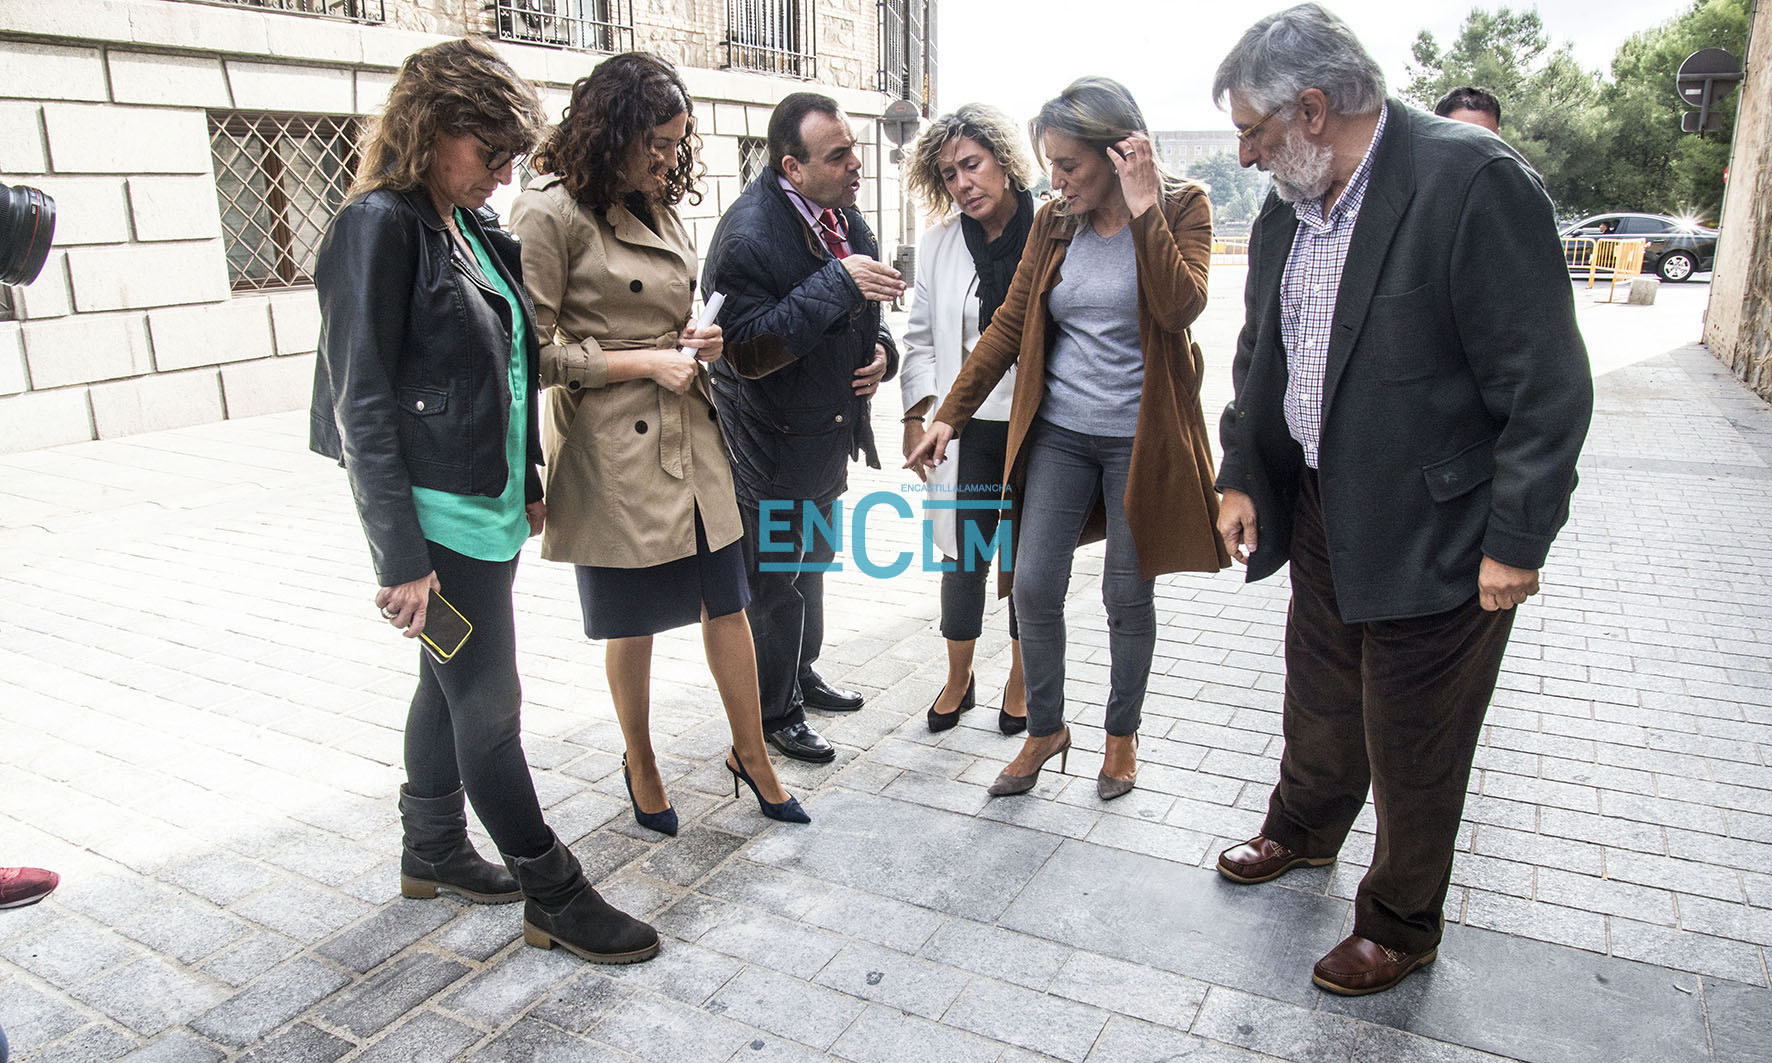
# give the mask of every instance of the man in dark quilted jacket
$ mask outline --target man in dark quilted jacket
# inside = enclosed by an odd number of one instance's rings
[[[747,610],[757,657],[763,724],[768,740],[787,756],[820,763],[835,758],[835,750],[805,722],[805,708],[839,712],[861,708],[861,694],[832,687],[814,669],[823,638],[823,571],[834,555],[834,543],[824,534],[801,535],[809,515],[833,529],[832,506],[845,490],[847,463],[857,456],[880,468],[869,417],[871,396],[897,369],[897,349],[882,320],[881,303],[897,298],[905,288],[898,272],[879,262],[876,240],[855,206],[862,176],[854,132],[837,101],[818,93],[791,93],[773,110],[768,131],[769,166],[722,216],[707,254],[702,281],[704,293],[723,292],[724,357],[712,365],[716,406],[724,425],[745,529],[743,544],[753,598]]]

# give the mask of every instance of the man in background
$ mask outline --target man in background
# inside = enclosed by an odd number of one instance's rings
[[[1435,105],[1434,113],[1439,116],[1479,126],[1500,135],[1501,109],[1498,98],[1487,89],[1475,86],[1461,86],[1450,91]]]

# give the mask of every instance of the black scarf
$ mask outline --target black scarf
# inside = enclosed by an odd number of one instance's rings
[[[968,216],[961,215],[961,227],[966,246],[972,257],[979,280],[979,326],[981,334],[989,324],[995,310],[1002,304],[1021,258],[1035,212],[1033,197],[1029,191],[1017,191],[1018,206],[1015,216],[996,240],[988,242],[982,224]]]

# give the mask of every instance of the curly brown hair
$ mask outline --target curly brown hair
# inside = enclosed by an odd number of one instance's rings
[[[378,189],[408,190],[422,186],[433,161],[437,135],[479,135],[488,143],[520,153],[533,147],[546,125],[545,115],[538,92],[483,41],[470,38],[447,41],[415,52],[403,61],[382,113],[365,123],[359,142],[359,163],[349,194],[354,197]]]
[[[940,172],[940,154],[952,141],[962,138],[972,139],[994,156],[1007,175],[1015,191],[1024,191],[1030,187],[1035,164],[1010,118],[999,109],[984,104],[970,103],[936,119],[918,140],[905,179],[911,190],[922,202],[926,213],[935,217],[946,217],[953,210],[953,202]]]
[[[663,59],[646,52],[630,52],[608,58],[572,86],[570,102],[562,118],[535,155],[532,168],[538,173],[558,174],[575,200],[590,209],[604,209],[617,203],[623,194],[621,175],[630,146],[650,136],[654,128],[683,113],[687,118],[686,134],[677,146],[676,164],[665,174],[663,187],[654,200],[671,207],[686,199],[692,204],[701,203],[700,180],[705,168],[696,161],[701,142],[697,134],[691,94],[673,67]]]

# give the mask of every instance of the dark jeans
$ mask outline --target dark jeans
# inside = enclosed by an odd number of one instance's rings
[[[765,571],[762,564],[791,566],[821,564],[834,560],[834,545],[820,532],[813,533],[810,551],[802,531],[803,502],[795,499],[791,508],[771,512],[772,523],[785,519],[788,529],[776,528],[769,545],[784,548],[759,551],[760,508],[757,502],[740,495],[739,504],[743,525],[744,558],[752,598],[746,609],[756,652],[763,729],[767,733],[805,721],[800,684],[819,656],[824,632],[823,571]],[[828,524],[833,506],[827,501],[816,508]]]
[[[1485,612],[1474,598],[1447,612],[1415,618],[1348,624],[1339,617],[1315,475],[1308,471],[1298,497],[1290,554],[1292,595],[1285,640],[1286,665],[1281,772],[1262,833],[1293,851],[1316,858],[1337,854],[1371,787],[1377,816],[1376,846],[1370,869],[1356,890],[1354,934],[1412,954],[1438,944],[1459,823],[1477,742],[1515,614],[1513,610]]]
[[[1064,609],[1078,539],[1097,500],[1104,501],[1108,525],[1101,594],[1107,614],[1111,668],[1105,725],[1109,735],[1125,736],[1137,733],[1156,640],[1153,581],[1143,579],[1123,506],[1133,438],[1085,435],[1039,420],[1032,430],[1025,484],[1018,511],[1021,520],[1014,563],[1013,599],[1018,613],[1028,705],[1028,736],[1053,735],[1063,728],[1066,643]]]
[[[968,542],[990,543],[1005,512],[994,509],[962,509],[956,511],[956,546],[962,557],[943,559],[958,562],[955,570],[941,574],[941,633],[945,640],[967,642],[980,637],[990,579],[1002,564],[1004,553],[997,553],[994,564],[986,564],[968,550]],[[1007,443],[1008,422],[976,419],[967,422],[964,438],[958,449],[957,481],[961,489],[955,493],[958,501],[995,503],[1000,500]],[[1020,637],[1013,601],[1009,607],[1009,632],[1012,639]]]
[[[405,735],[405,758],[409,788],[418,797],[439,797],[465,786],[467,799],[501,853],[522,857],[540,856],[554,841],[543,819],[521,743],[520,722],[521,690],[517,675],[512,590],[518,560],[491,562],[476,560],[429,541],[430,556],[441,587],[440,593],[474,626],[471,636],[451,660],[439,665],[420,647],[419,683],[411,703]]]

